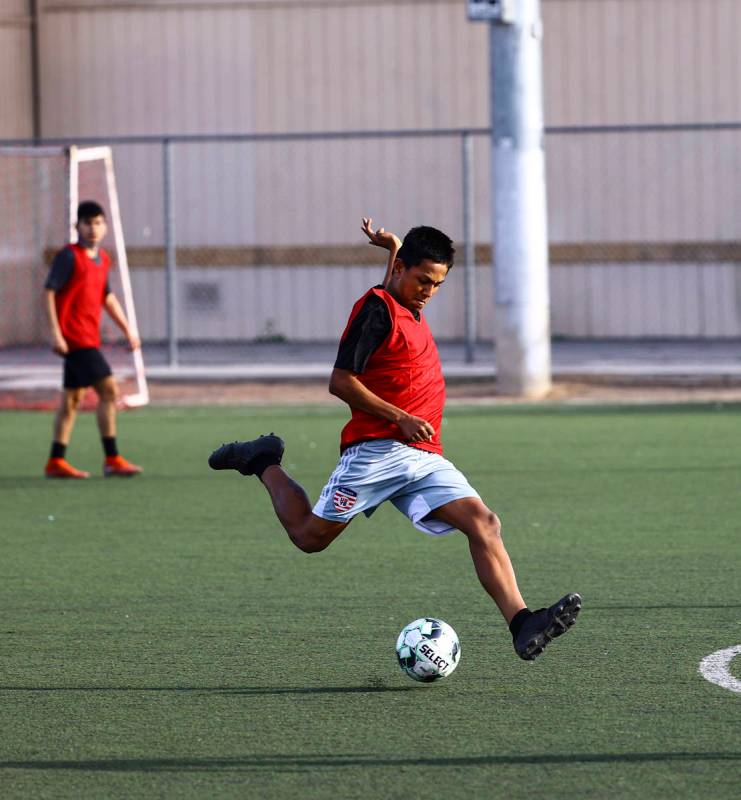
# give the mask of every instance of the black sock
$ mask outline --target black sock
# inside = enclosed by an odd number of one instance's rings
[[[116,441],[116,436],[112,437],[101,437],[102,442],[105,454],[108,457],[110,457],[118,455],[118,451]]]
[[[66,453],[66,449],[67,445],[57,441],[53,441],[50,454],[50,458],[64,458]]]
[[[271,465],[277,465],[280,463],[280,459],[277,455],[269,453],[265,453],[255,457],[251,464],[254,474],[260,479],[265,469]]]
[[[514,639],[516,639],[523,625],[532,614],[532,612],[526,607],[515,614],[509,624],[509,629]]]

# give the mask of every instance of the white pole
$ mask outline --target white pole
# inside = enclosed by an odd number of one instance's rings
[[[139,333],[126,251],[111,149],[105,146],[97,157],[102,157],[104,162],[110,214],[123,295],[125,312],[132,332],[139,338]],[[149,394],[141,347],[133,351],[133,356],[137,385],[137,393],[133,395],[127,395],[123,397],[124,404],[130,408],[149,404]],[[96,156],[96,148],[89,151],[88,156],[92,161]]]
[[[76,227],[77,217],[77,210],[79,202],[79,175],[78,148],[72,144],[67,150],[67,161],[69,174],[67,183],[68,189],[68,205],[67,209],[68,241],[76,244],[78,236]]]
[[[512,0],[510,17],[505,21],[490,22],[491,105],[492,111],[492,219],[494,263],[495,338],[498,393],[528,397],[543,396],[551,387],[547,232],[542,87],[542,26],[539,0]]]

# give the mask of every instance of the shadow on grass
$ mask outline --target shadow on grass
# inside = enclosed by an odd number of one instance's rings
[[[679,603],[674,604],[648,605],[637,603],[633,605],[588,605],[585,610],[592,611],[601,611],[624,610],[632,611],[643,610],[658,610],[701,609],[726,609],[741,608],[741,604],[723,603],[710,604],[694,603],[683,604]]]
[[[352,687],[213,687],[202,686],[198,687],[106,686],[0,686],[0,692],[107,692],[164,692],[185,693],[196,692],[235,695],[257,696],[266,695],[303,695],[326,694],[363,694],[413,691],[422,685],[411,684],[407,686],[385,686],[375,685]]]
[[[163,758],[63,760],[9,761],[0,762],[0,770],[61,770],[103,772],[218,772],[226,771],[249,772],[297,772],[354,768],[385,768],[414,767],[431,768],[582,764],[620,764],[741,761],[741,752],[651,752],[647,753],[625,753],[512,755],[430,758],[379,757],[356,755],[294,755],[250,756],[223,758]]]

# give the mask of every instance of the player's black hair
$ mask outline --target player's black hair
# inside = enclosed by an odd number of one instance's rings
[[[406,235],[397,256],[408,267],[417,265],[426,259],[438,263],[446,264],[452,268],[455,254],[452,240],[440,230],[427,226],[419,226],[411,229]]]
[[[95,201],[87,200],[79,203],[77,211],[77,221],[88,220],[100,216],[105,217],[105,213],[103,207]]]

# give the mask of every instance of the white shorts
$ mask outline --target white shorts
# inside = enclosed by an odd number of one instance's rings
[[[382,502],[390,500],[396,508],[407,516],[418,529],[430,535],[442,535],[452,532],[456,528],[440,520],[428,516],[435,509],[454,500],[479,496],[459,470],[449,461],[437,454],[415,448],[395,440],[382,439],[359,443],[345,450],[313,509],[314,514],[326,520],[348,522],[361,511],[369,517]]]

